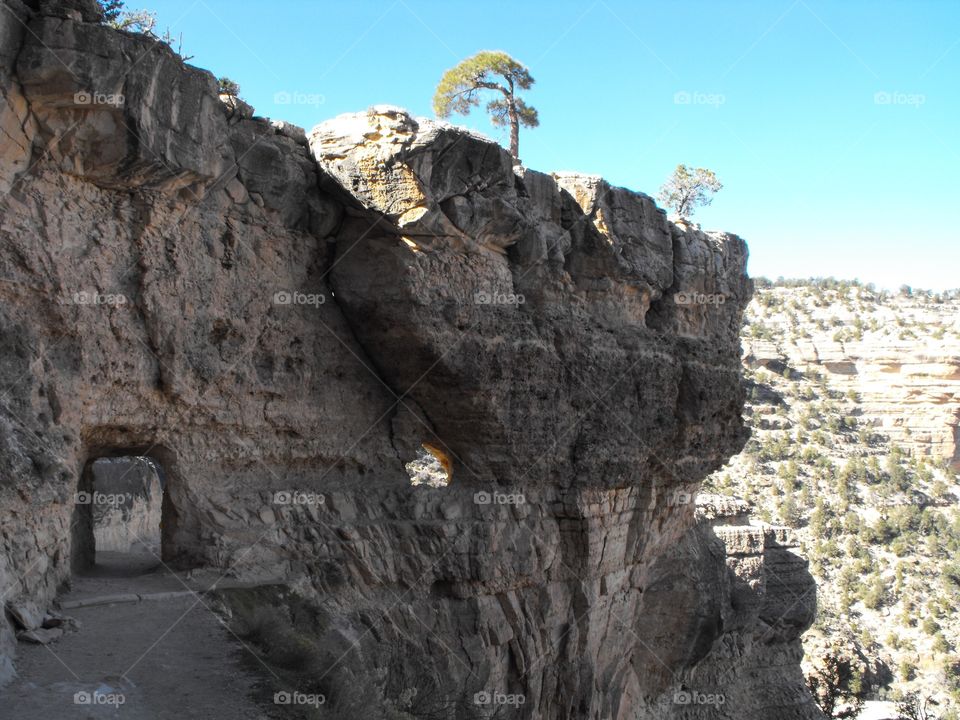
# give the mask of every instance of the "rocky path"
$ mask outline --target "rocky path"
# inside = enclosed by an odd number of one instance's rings
[[[159,598],[70,608],[63,612],[79,621],[81,628],[48,645],[19,644],[18,679],[0,692],[0,717],[10,720],[39,720],[121,718],[136,720],[183,720],[200,717],[206,720],[255,720],[275,717],[271,709],[259,706],[250,696],[258,683],[243,645],[226,630],[216,615],[207,607],[209,600],[198,594],[184,595],[186,584],[195,587],[218,578],[179,577],[162,569],[150,554],[112,555],[104,552],[94,573],[75,579],[73,590],[60,598],[64,604],[113,596]]]

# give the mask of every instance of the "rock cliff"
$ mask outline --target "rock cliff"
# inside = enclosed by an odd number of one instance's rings
[[[92,488],[94,460],[119,455],[149,455],[164,471],[162,558],[174,567],[210,566],[239,578],[284,578],[324,611],[331,643],[348,647],[341,664],[355,674],[405,665],[447,698],[477,697],[480,716],[498,710],[482,700],[523,696],[503,712],[521,718],[819,718],[801,681],[799,637],[814,619],[814,585],[786,534],[744,526],[742,513],[713,509],[698,518],[692,498],[701,480],[744,445],[738,328],[751,288],[741,239],[671,224],[650,198],[587,176],[514,171],[507,151],[464,130],[384,107],[327,121],[308,134],[218,98],[214,76],[183,63],[164,43],[105,28],[85,2],[4,2],[0,18],[0,126],[5,134],[0,165],[0,378],[0,507],[3,513],[0,582],[8,608],[43,608],[87,557],[89,510],[75,496]],[[447,486],[412,485],[404,468],[427,445],[450,476]],[[0,622],[0,647],[9,673],[13,652],[10,627]]]
[[[833,389],[858,396],[860,420],[916,456],[944,462],[960,470],[960,320],[955,302],[935,302],[922,296],[877,298],[877,293],[857,287],[831,302],[812,303],[808,288],[775,288],[768,293],[777,307],[760,309],[755,319],[771,331],[772,338],[749,337],[744,344],[744,360],[748,367],[788,368],[802,373],[823,373]],[[810,316],[801,323],[795,308],[806,308]]]

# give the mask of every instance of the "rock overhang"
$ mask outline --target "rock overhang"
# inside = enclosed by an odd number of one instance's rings
[[[810,606],[772,642],[763,633],[777,601],[747,603],[769,568],[788,568],[798,587],[805,582],[801,565],[753,542],[732,579],[710,528],[696,525],[691,498],[700,480],[741,446],[738,321],[750,293],[743,240],[671,224],[649,198],[586,176],[515,169],[507,151],[480,136],[391,109],[362,113],[304,135],[220,102],[212,76],[186,67],[157,48],[159,62],[130,68],[147,41],[87,23],[81,12],[23,11],[36,34],[5,45],[0,86],[23,112],[24,147],[43,147],[75,121],[83,132],[34,164],[3,160],[16,192],[0,196],[5,303],[0,332],[17,349],[3,369],[14,382],[11,407],[46,448],[43,453],[12,423],[4,426],[2,505],[12,519],[0,559],[0,578],[18,578],[21,596],[45,603],[69,573],[71,498],[81,469],[98,454],[131,447],[162,460],[178,515],[169,555],[243,575],[283,571],[354,636],[364,638],[357,655],[372,668],[389,660],[391,643],[433,632],[462,662],[433,653],[427,640],[411,658],[449,694],[523,686],[539,718],[626,717],[629,712],[681,717],[669,698],[680,677],[722,687],[738,700],[734,717],[758,714],[753,667],[789,666],[760,688],[775,688],[783,705],[813,718],[791,665]],[[79,58],[80,90],[97,77],[123,77],[124,108],[78,108],[50,100],[70,91],[52,69],[57,57],[37,44],[57,22],[64,26],[53,49]],[[409,487],[402,462],[425,442],[453,458],[454,482],[447,488]],[[98,310],[47,300],[85,286],[125,293],[128,304]],[[119,155],[101,154],[104,139],[119,138],[118,116],[143,143],[117,144]],[[324,503],[281,504],[292,488]],[[740,659],[723,657],[722,642],[741,643]],[[325,302],[289,303],[294,292]]]
[[[455,126],[424,122],[395,107],[376,106],[365,112],[341,116],[316,126],[309,135],[312,153],[324,170],[382,224],[349,223],[337,239],[331,280],[345,312],[354,318],[360,340],[396,392],[408,394],[434,426],[436,437],[456,459],[461,480],[509,484],[546,478],[617,486],[639,481],[657,453],[686,457],[698,452],[706,461],[681,472],[689,482],[713,461],[737,451],[745,435],[738,412],[737,325],[752,288],[745,274],[746,246],[737,236],[683,230],[670,223],[648,195],[610,186],[599,177],[568,173],[548,174],[514,167],[508,152],[491,141]],[[569,460],[577,443],[591,446],[593,461],[611,454],[603,470]],[[728,301],[721,304],[676,304],[676,293],[708,294]],[[582,410],[597,409],[585,422],[592,430],[569,426]],[[511,398],[531,398],[532,412],[519,412]],[[708,419],[725,430],[710,437]],[[610,394],[616,394],[618,408],[608,407]],[[643,412],[642,405],[659,407],[659,413]],[[417,382],[429,371],[430,383]]]

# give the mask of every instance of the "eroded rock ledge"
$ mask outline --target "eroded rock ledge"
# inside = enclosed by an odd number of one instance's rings
[[[308,137],[220,102],[212,75],[185,65],[161,43],[101,27],[86,3],[4,1],[0,19],[0,125],[5,136],[0,164],[0,329],[3,395],[0,429],[1,586],[10,605],[45,607],[82,558],[83,508],[73,501],[95,459],[111,454],[149,454],[165,471],[163,556],[172,566],[211,566],[244,578],[284,575],[329,615],[331,640],[354,647],[343,664],[356,674],[405,663],[452,699],[484,691],[524,694],[512,716],[527,718],[816,718],[799,672],[800,637],[814,613],[813,583],[785,534],[743,526],[743,512],[729,519],[739,530],[722,530],[724,511],[698,524],[691,495],[744,441],[737,330],[751,291],[741,239],[672,225],[649,197],[585,176],[514,172],[506,150],[462,130],[384,107],[322,123]],[[403,466],[425,442],[437,448],[454,471],[448,488],[411,487]],[[678,292],[720,296],[725,302],[677,304]],[[9,669],[13,651],[8,624],[0,622],[0,648]],[[684,694],[724,695],[724,703],[683,703]],[[294,489],[324,502],[283,502]]]

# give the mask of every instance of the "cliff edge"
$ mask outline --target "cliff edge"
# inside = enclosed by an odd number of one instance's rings
[[[68,577],[94,557],[89,511],[75,496],[90,487],[92,462],[117,454],[151,456],[164,470],[162,559],[173,567],[210,567],[245,580],[282,576],[323,611],[331,645],[348,647],[341,664],[355,676],[414,672],[444,698],[475,698],[480,717],[498,709],[483,699],[524,696],[504,712],[517,718],[819,718],[800,676],[800,636],[814,619],[815,587],[786,532],[745,526],[742,512],[695,510],[698,484],[745,443],[738,331],[751,291],[742,239],[671,224],[650,198],[589,176],[515,171],[505,149],[458,128],[384,106],[330,120],[306,134],[221,101],[213,75],[186,65],[164,43],[103,27],[87,3],[4,0],[0,19],[0,129],[0,345],[0,507],[3,513],[0,582],[8,609],[45,608]],[[449,477],[446,487],[413,486],[405,468],[428,447]],[[13,626],[0,622],[0,654],[12,672]]]

